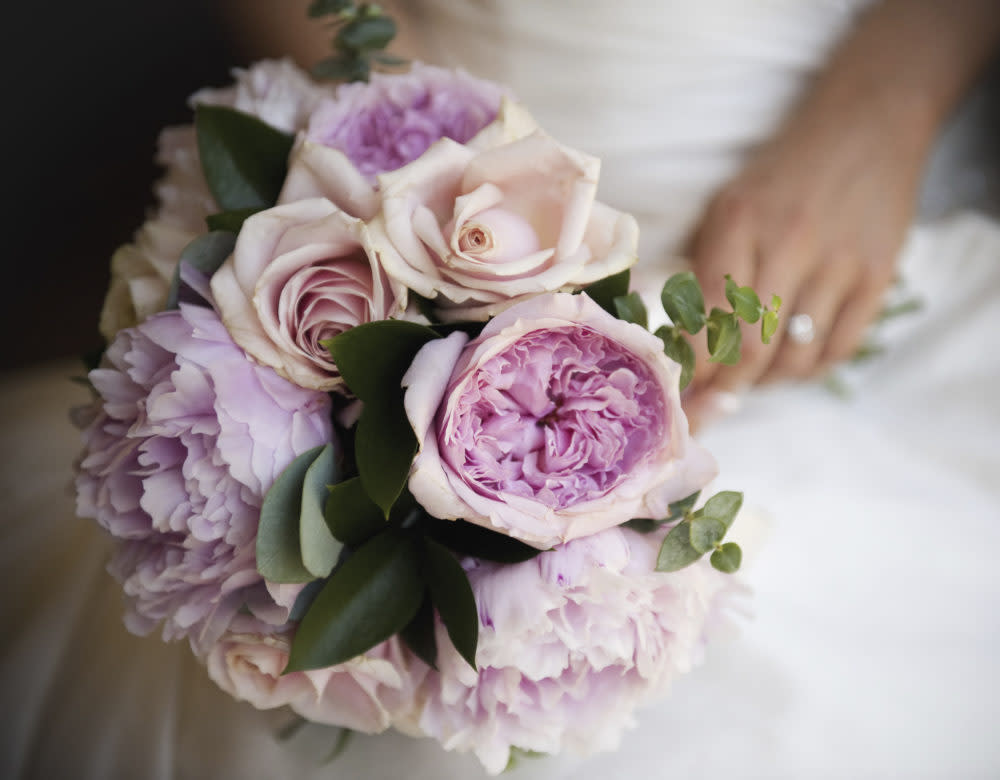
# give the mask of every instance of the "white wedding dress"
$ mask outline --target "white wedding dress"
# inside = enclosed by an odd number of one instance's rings
[[[710,427],[701,438],[722,464],[719,488],[738,488],[770,517],[768,533],[742,576],[753,589],[752,612],[737,635],[714,643],[703,666],[677,683],[670,698],[643,712],[615,754],[527,760],[510,778],[983,778],[1000,776],[1000,665],[1000,349],[1000,226],[982,216],[960,214],[914,229],[901,265],[909,290],[924,298],[924,309],[884,328],[885,355],[842,374],[851,394],[845,399],[816,384],[753,392],[739,413]],[[185,646],[126,634],[118,585],[104,571],[105,541],[94,524],[74,519],[69,483],[78,440],[65,411],[85,394],[66,379],[75,367],[61,363],[2,377],[0,387],[3,451],[3,635],[0,665],[4,703],[0,776],[14,778],[342,778],[454,780],[485,776],[473,757],[445,753],[436,743],[391,734],[356,738],[334,763],[324,764],[332,732],[308,726],[284,743],[274,737],[289,715],[255,710],[217,690]],[[768,135],[857,10],[857,4],[827,0],[421,0],[414,3],[427,20],[428,49],[444,62],[506,82],[555,138],[604,158],[601,198],[640,217],[643,262],[653,270],[675,250],[711,192],[737,169],[748,148]]]

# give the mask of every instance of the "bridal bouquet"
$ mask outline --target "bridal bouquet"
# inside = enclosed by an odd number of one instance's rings
[[[270,61],[237,73],[235,86],[194,95],[195,124],[162,133],[157,210],[112,262],[113,278],[100,323],[109,345],[89,379],[95,391],[78,468],[78,512],[97,521],[116,541],[110,569],[125,590],[129,629],[188,641],[218,686],[262,709],[287,706],[308,720],[373,733],[390,728],[435,738],[448,750],[473,751],[491,774],[505,769],[513,751],[611,750],[639,704],[662,695],[672,679],[692,667],[741,552],[723,539],[741,504],[739,492],[697,497],[717,473],[714,458],[690,437],[679,395],[694,366],[688,336],[705,328],[715,360],[739,357],[739,318],[762,322],[765,339],[775,326],[775,303],[763,307],[752,290],[726,282],[732,310],[707,312],[690,273],[668,279],[661,298],[671,323],[651,334],[642,298],[628,290],[628,267],[636,261],[636,220],[596,200],[599,161],[549,137],[499,85],[416,62],[406,71],[338,85],[316,82],[287,61]]]

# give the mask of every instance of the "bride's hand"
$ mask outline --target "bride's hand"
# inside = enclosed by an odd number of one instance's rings
[[[866,329],[878,315],[885,290],[895,276],[896,259],[912,215],[922,160],[921,150],[885,131],[887,125],[876,117],[861,117],[849,122],[832,117],[826,126],[791,128],[754,156],[744,170],[719,192],[707,209],[689,248],[693,267],[705,292],[707,306],[725,306],[724,277],[728,272],[739,284],[752,286],[766,303],[774,293],[782,297],[782,324],[769,346],[762,345],[757,326],[744,326],[742,361],[732,368],[708,362],[703,338],[692,396],[707,388],[728,389],[772,380],[809,378],[825,372],[831,364],[849,358],[863,340]],[[798,325],[812,323],[797,339],[787,327],[794,317]]]
[[[992,0],[883,0],[870,8],[835,53],[814,86],[774,138],[711,200],[688,250],[709,307],[724,304],[724,275],[728,273],[741,285],[751,285],[766,303],[774,292],[782,297],[782,324],[769,347],[761,344],[756,327],[743,330],[743,360],[733,368],[709,362],[703,338],[696,339],[698,366],[684,403],[695,424],[708,415],[716,391],[735,390],[760,382],[813,377],[852,355],[880,310],[884,292],[894,277],[896,260],[913,210],[923,164],[943,119],[991,55],[1000,37],[1000,17]]]

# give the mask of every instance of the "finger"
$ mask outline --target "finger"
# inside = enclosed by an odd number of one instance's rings
[[[867,281],[850,292],[835,319],[819,361],[824,370],[853,356],[861,344],[866,332],[875,320],[882,308],[885,291],[885,286]]]
[[[760,378],[761,383],[791,378],[796,379],[813,376],[820,370],[827,339],[848,295],[856,287],[857,265],[847,261],[826,262],[801,286],[796,299],[786,306],[783,331],[785,336],[773,351],[773,357],[766,371]],[[803,333],[797,337],[797,331],[789,330],[789,323],[799,316],[809,318],[806,322],[812,326],[811,333]]]
[[[725,284],[724,277],[728,273],[739,279],[753,279],[755,259],[750,221],[744,203],[724,192],[712,202],[691,243],[690,252],[692,268],[702,288],[707,313],[714,307],[725,305]],[[719,369],[719,364],[709,362],[709,353],[706,343],[706,334],[702,330],[692,341],[696,357],[696,372],[691,387],[692,396],[698,388],[709,384]]]

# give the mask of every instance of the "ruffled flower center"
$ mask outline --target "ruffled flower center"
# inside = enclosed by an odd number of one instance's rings
[[[587,327],[532,331],[499,353],[487,359],[453,388],[439,429],[441,454],[473,489],[485,496],[516,496],[535,500],[558,510],[603,496],[660,447],[670,421],[663,391],[650,369],[634,353]]]

